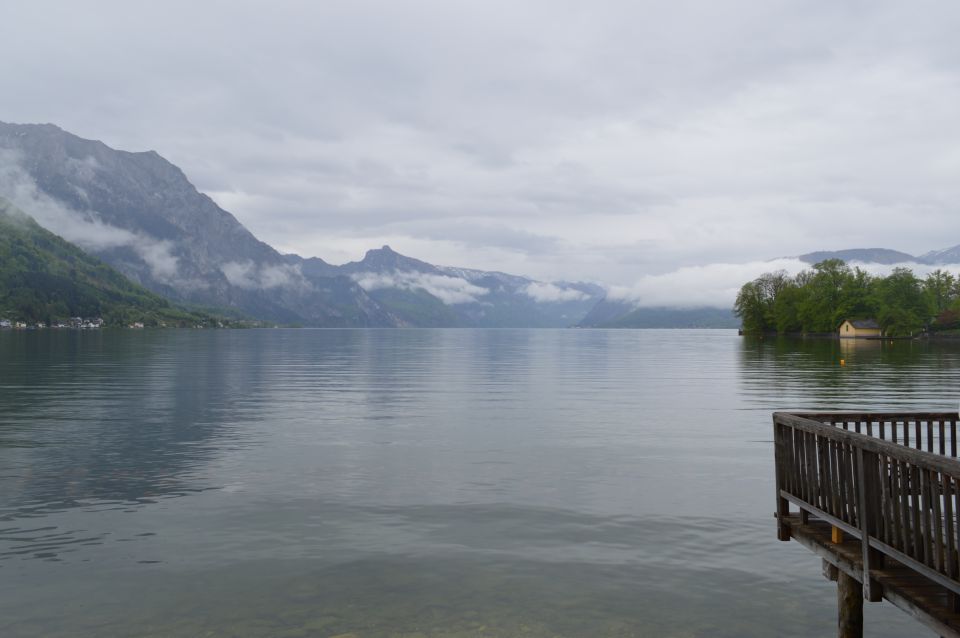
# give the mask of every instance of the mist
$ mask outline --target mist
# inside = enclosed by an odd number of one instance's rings
[[[423,290],[437,298],[446,305],[451,305],[477,302],[490,291],[485,288],[474,285],[462,278],[409,271],[405,272],[396,271],[388,274],[372,273],[358,273],[352,276],[359,286],[367,291],[388,288],[411,290]]]
[[[248,290],[256,289],[265,290],[276,288],[288,288],[301,289],[309,286],[303,275],[299,266],[293,265],[258,265],[249,260],[244,262],[228,262],[221,265],[220,269],[230,284]]]
[[[580,301],[588,298],[590,296],[582,291],[575,289],[562,287],[552,283],[534,282],[523,288],[523,293],[538,302],[542,303],[572,301]]]
[[[782,270],[793,276],[802,271],[811,269],[813,265],[794,258],[740,263],[719,263],[680,268],[666,273],[642,276],[631,286],[613,286],[608,289],[607,299],[621,301],[639,307],[668,307],[683,308],[706,307],[731,308],[741,286],[763,274]],[[960,264],[932,265],[909,262],[887,265],[852,261],[847,264],[865,271],[874,276],[887,276],[896,268],[908,268],[921,279],[938,269],[960,275]]]
[[[105,223],[95,210],[78,211],[41,191],[34,180],[21,166],[22,159],[15,151],[0,148],[0,194],[46,229],[90,252],[121,248],[129,248],[150,268],[151,274],[157,281],[167,283],[178,283],[179,265],[174,246],[171,242],[154,238],[142,233],[127,230]],[[81,170],[90,166],[81,162],[75,162],[74,166]]]

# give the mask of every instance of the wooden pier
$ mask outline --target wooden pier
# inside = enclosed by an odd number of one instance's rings
[[[960,521],[960,462],[958,458],[958,413],[931,413],[778,412],[773,414],[775,446],[778,540],[796,540],[822,558],[825,577],[838,582],[838,625],[841,638],[863,636],[862,600],[878,602],[884,598],[943,636],[960,637]]]

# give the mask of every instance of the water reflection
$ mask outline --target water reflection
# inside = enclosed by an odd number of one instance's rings
[[[206,332],[0,333],[0,630],[3,636],[194,635],[446,636],[819,635],[833,627],[833,592],[819,577],[819,564],[801,549],[777,544],[771,522],[772,456],[769,410],[796,407],[881,407],[900,402],[938,408],[957,380],[958,349],[901,344],[850,349],[834,341],[741,340],[731,331],[463,330],[267,330]],[[913,623],[884,607],[868,608],[881,636],[916,632]]]
[[[739,352],[741,374],[741,392],[752,405],[766,409],[938,409],[955,408],[960,394],[960,345],[954,342],[900,341],[879,341],[787,338],[765,339],[743,338]]]
[[[235,349],[229,339],[212,339],[193,333],[82,333],[72,332],[0,333],[0,388],[0,441],[2,493],[0,500],[0,562],[31,557],[48,561],[93,560],[93,548],[108,548],[129,541],[141,546],[157,534],[155,527],[117,518],[172,499],[219,487],[208,474],[210,460],[224,452],[224,439],[233,450],[252,444],[242,427],[257,414],[248,407],[262,389],[261,363],[271,355],[258,347]],[[163,559],[153,555],[135,555],[132,562],[149,565]]]

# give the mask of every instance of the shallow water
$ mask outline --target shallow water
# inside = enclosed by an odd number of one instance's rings
[[[960,345],[743,339],[727,331],[457,330],[267,330],[255,331],[0,332],[0,636],[434,636],[809,636],[835,633],[835,587],[821,577],[819,560],[796,544],[775,541],[770,411],[791,408],[955,408],[960,390]],[[920,626],[887,603],[867,605],[867,632],[873,636],[926,635]]]

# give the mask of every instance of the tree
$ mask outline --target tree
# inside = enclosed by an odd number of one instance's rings
[[[794,282],[781,291],[774,303],[774,319],[777,332],[781,334],[801,332],[802,326],[799,317],[798,309],[805,301],[808,293],[807,289]]]
[[[907,268],[896,268],[889,276],[878,281],[876,288],[875,297],[879,310],[877,318],[885,334],[892,336],[909,336],[921,330],[928,324],[930,316],[930,308],[920,280]]]
[[[813,271],[806,286],[810,292],[798,307],[798,317],[804,332],[833,332],[843,318],[843,292],[845,288],[849,289],[854,276],[850,268],[840,259],[828,259],[813,265]]]
[[[765,273],[753,281],[743,286],[738,294],[734,307],[735,314],[742,319],[742,327],[745,332],[752,333],[760,333],[772,330],[776,328],[775,307],[778,297],[793,284],[791,279],[786,271],[781,270],[773,273]]]
[[[950,307],[951,303],[957,298],[957,280],[953,275],[940,269],[938,269],[928,274],[923,283],[923,290],[928,299],[933,315],[939,315],[945,310]]]
[[[768,329],[766,318],[766,305],[761,284],[757,280],[746,283],[741,288],[734,303],[734,312],[742,321],[742,328],[744,332],[754,334],[763,332]]]
[[[877,311],[874,292],[875,280],[870,274],[859,268],[855,268],[850,276],[845,279],[841,289],[839,303],[833,322],[837,325],[845,319],[850,318],[865,318],[875,316]]]

